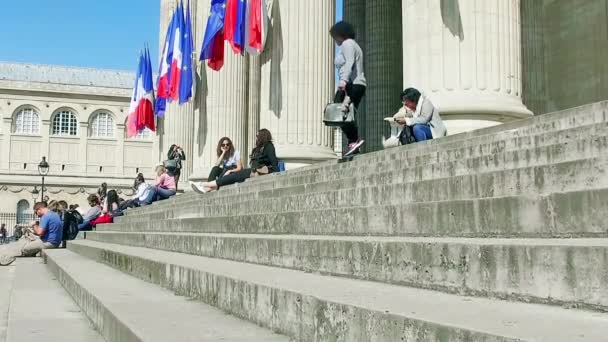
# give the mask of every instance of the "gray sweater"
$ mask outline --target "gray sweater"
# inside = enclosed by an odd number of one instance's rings
[[[363,52],[359,45],[353,39],[347,39],[341,44],[338,55],[336,56],[335,65],[339,72],[339,80],[348,83],[352,82],[354,84],[366,86],[367,85],[364,73],[363,64]]]

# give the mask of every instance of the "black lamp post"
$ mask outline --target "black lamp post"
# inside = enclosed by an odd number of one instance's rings
[[[39,163],[38,167],[39,175],[42,176],[41,198],[42,202],[44,199],[44,194],[45,186],[44,188],[45,176],[48,174],[49,170],[49,165],[47,161],[46,162],[46,157],[42,157],[42,161]]]

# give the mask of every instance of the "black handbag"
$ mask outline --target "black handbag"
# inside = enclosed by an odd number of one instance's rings
[[[401,145],[405,145],[417,142],[413,134],[412,127],[405,125],[399,135],[399,141]]]

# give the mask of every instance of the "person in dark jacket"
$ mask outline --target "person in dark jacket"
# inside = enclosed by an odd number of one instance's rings
[[[256,136],[256,146],[252,151],[250,158],[250,167],[224,176],[214,181],[199,183],[189,182],[195,192],[204,193],[216,190],[223,186],[243,182],[247,179],[253,176],[260,176],[279,171],[278,161],[272,139],[271,133],[266,129],[261,129]]]
[[[172,144],[167,154],[167,160],[175,160],[177,165],[175,169],[169,171],[173,173],[176,185],[176,191],[178,185],[181,173],[182,163],[186,158],[185,154],[183,150],[180,145]]]

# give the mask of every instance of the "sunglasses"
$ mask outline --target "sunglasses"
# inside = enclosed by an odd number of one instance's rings
[[[225,146],[228,147],[232,144],[227,143],[229,144],[225,144],[225,143],[221,145],[223,147]]]

